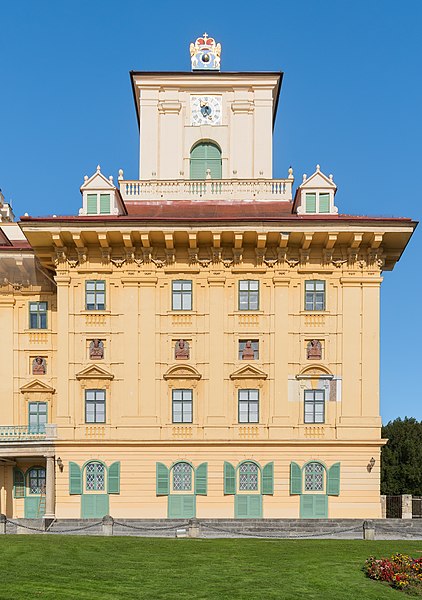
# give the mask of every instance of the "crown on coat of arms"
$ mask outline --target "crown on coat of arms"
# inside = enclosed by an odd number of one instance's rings
[[[204,33],[202,37],[198,37],[195,42],[190,44],[190,52],[191,56],[192,70],[220,70],[221,43],[216,44],[215,40],[206,33]]]

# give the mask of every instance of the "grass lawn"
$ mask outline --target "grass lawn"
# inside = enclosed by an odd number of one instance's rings
[[[388,556],[396,552],[406,553],[416,557],[422,556],[422,542],[393,541],[285,540],[243,539],[211,540],[122,538],[109,538],[29,535],[25,536],[0,536],[0,600],[11,600],[28,598],[85,600],[137,599],[160,600],[261,600],[279,599],[358,600],[405,599],[409,596],[366,578],[361,570],[364,561],[369,555]]]

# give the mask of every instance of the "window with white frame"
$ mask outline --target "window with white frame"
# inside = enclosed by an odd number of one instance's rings
[[[176,280],[172,282],[172,310],[192,310],[192,280]]]
[[[192,423],[192,389],[173,389],[172,392],[172,419],[173,423]]]
[[[239,491],[258,491],[259,487],[259,470],[258,466],[254,463],[250,461],[245,462],[241,463],[238,469],[239,483]]]
[[[242,389],[238,391],[238,419],[239,423],[259,423],[259,390],[255,389]]]
[[[105,310],[105,280],[91,280],[85,282],[86,290],[86,310]]]
[[[304,423],[325,423],[325,391],[320,389],[316,389],[314,390],[304,390]]]
[[[330,193],[322,192],[310,192],[305,194],[305,212],[308,214],[326,214],[330,212]]]
[[[85,392],[85,423],[105,423],[105,409],[106,395],[105,390],[97,389],[86,389]]]
[[[185,462],[179,462],[174,465],[172,469],[172,473],[173,491],[192,491],[192,467],[189,463]]]
[[[324,474],[325,470],[323,465],[318,462],[311,462],[306,464],[304,470],[304,491],[324,491]]]
[[[47,302],[29,302],[29,329],[47,329]]]
[[[321,280],[306,280],[305,283],[305,310],[310,311],[321,311],[325,310],[325,282]]]
[[[239,305],[238,303],[239,310],[259,310],[259,281],[255,280],[240,280],[239,283]]]
[[[90,492],[97,491],[105,491],[105,474],[106,470],[104,464],[100,462],[96,461],[92,461],[87,464],[85,468],[85,483],[86,491]]]

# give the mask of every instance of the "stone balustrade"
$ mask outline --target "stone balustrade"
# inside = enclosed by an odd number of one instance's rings
[[[209,201],[213,200],[278,201],[292,201],[292,187],[293,179],[223,179],[216,180],[119,180],[120,192],[124,201],[151,201],[192,200]]]
[[[52,424],[46,424],[38,427],[22,426],[0,426],[0,443],[11,442],[20,442],[44,440],[49,440],[57,438],[57,426]]]

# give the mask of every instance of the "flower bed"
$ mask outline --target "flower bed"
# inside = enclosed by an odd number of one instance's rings
[[[373,557],[368,558],[365,562],[364,571],[369,578],[390,584],[393,588],[402,590],[414,595],[422,596],[422,558],[413,558],[407,555],[397,553],[388,558],[377,559]]]

